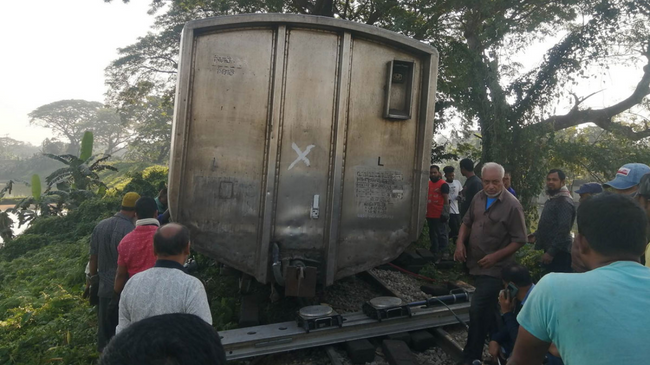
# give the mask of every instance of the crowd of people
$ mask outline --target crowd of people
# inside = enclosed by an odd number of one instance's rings
[[[103,352],[100,364],[129,364],[180,363],[225,364],[225,356],[217,333],[212,326],[212,318],[205,288],[201,281],[187,272],[185,265],[190,252],[190,232],[186,226],[169,222],[167,203],[167,191],[163,188],[157,198],[141,197],[135,192],[126,193],[123,197],[120,210],[114,216],[101,221],[95,228],[91,238],[86,295],[98,297],[93,301],[97,303],[98,323],[97,343],[99,352]]]
[[[454,260],[462,262],[472,276],[475,289],[470,306],[470,324],[462,364],[471,364],[478,360],[496,364],[626,364],[645,363],[650,356],[650,349],[643,343],[650,333],[650,318],[644,314],[650,303],[650,267],[650,260],[644,258],[650,254],[648,228],[650,213],[650,166],[638,163],[626,164],[618,170],[614,179],[604,184],[586,182],[575,192],[580,195],[578,209],[566,184],[566,174],[560,169],[551,169],[546,176],[546,193],[548,198],[544,205],[535,231],[529,234],[526,227],[523,209],[512,186],[511,175],[498,163],[484,163],[480,180],[475,174],[472,160],[461,160],[461,172],[467,179],[463,188],[458,192],[459,183],[454,180],[453,167],[443,167],[448,188],[442,182],[438,165],[431,165],[427,212],[427,219],[431,235],[431,252],[444,260],[446,233],[455,243]],[[527,268],[514,262],[514,254],[527,243],[534,244],[534,249],[542,251],[539,263],[545,276],[535,285]],[[452,201],[459,203],[460,229],[451,219]],[[490,357],[483,360],[483,349],[487,342]],[[577,233],[572,233],[577,219]],[[446,222],[445,230],[439,227]]]
[[[650,334],[650,318],[645,314],[650,305],[650,269],[644,259],[648,254],[648,224],[650,217],[650,167],[638,163],[626,164],[618,170],[615,179],[602,185],[595,183],[584,183],[576,192],[580,197],[577,210],[563,170],[551,169],[546,176],[547,197],[535,232],[528,233],[522,207],[512,186],[511,175],[500,165],[492,162],[483,164],[479,178],[470,159],[460,161],[460,172],[466,179],[464,186],[456,179],[454,167],[431,165],[427,209],[431,249],[438,259],[446,259],[450,238],[455,244],[453,259],[462,263],[473,278],[474,293],[470,304],[468,337],[461,364],[471,364],[482,360],[496,364],[625,364],[644,363],[650,356],[650,349],[642,343]],[[98,316],[98,351],[103,351],[100,364],[195,363],[224,364],[226,359],[217,333],[211,325],[212,318],[204,284],[186,272],[185,264],[190,253],[190,232],[186,226],[169,222],[166,193],[163,189],[157,198],[141,197],[132,191],[124,195],[120,211],[95,227],[91,240],[86,293],[96,296]],[[527,243],[542,251],[539,263],[546,275],[535,285],[528,269],[514,261],[515,253]],[[491,357],[483,359],[485,344]],[[572,233],[577,220],[577,232]]]

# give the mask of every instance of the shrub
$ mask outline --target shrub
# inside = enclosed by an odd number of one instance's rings
[[[530,272],[532,278],[535,283],[540,280],[543,274],[543,271],[540,264],[540,260],[544,252],[540,250],[534,250],[533,245],[527,244],[519,250],[516,254],[516,261],[527,268]]]
[[[116,185],[115,188],[122,192],[131,192],[129,191],[137,192],[142,196],[156,197],[161,189],[167,184],[168,168],[160,165],[155,165],[147,168],[140,172],[135,172],[129,173],[130,181],[123,185]]]

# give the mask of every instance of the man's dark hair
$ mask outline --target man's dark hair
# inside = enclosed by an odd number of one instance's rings
[[[641,255],[644,251],[647,244],[646,233],[647,219],[646,212],[635,202],[627,196],[606,192],[593,196],[579,205],[577,214],[578,230],[580,234],[584,236],[593,250],[605,256]]]
[[[182,225],[175,225],[179,227],[176,233],[170,236],[163,234],[162,230],[172,228],[171,224],[159,228],[154,235],[153,241],[154,245],[154,249],[157,255],[174,256],[181,254],[190,241],[190,233],[188,228]]]
[[[430,169],[434,168],[439,171],[440,171],[440,169],[438,165],[432,165],[431,164]]]
[[[153,218],[157,218],[155,214],[157,210],[157,204],[154,198],[148,197],[140,197],[136,202],[135,207],[135,211],[137,215],[138,219]]]
[[[502,280],[506,282],[510,282],[514,283],[517,287],[522,287],[531,286],[532,282],[531,276],[529,271],[526,267],[519,264],[512,264],[503,268],[501,272]]]
[[[557,173],[560,180],[563,181],[566,179],[566,175],[562,170],[558,169],[552,169],[548,172],[547,176],[554,173]]]
[[[224,350],[217,332],[213,327],[195,315],[176,313],[150,317],[134,323],[118,334],[113,338],[104,350],[99,362],[100,365],[183,365],[187,364],[206,365],[216,365],[227,364]]]
[[[455,168],[452,166],[446,166],[443,168],[443,172],[446,174],[455,172]]]
[[[460,161],[460,167],[465,170],[471,172],[475,171],[474,170],[474,163],[471,159],[465,158]]]

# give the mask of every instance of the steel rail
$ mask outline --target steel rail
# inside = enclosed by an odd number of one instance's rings
[[[228,360],[234,360],[301,349],[330,345],[347,341],[444,326],[457,323],[456,319],[449,309],[453,310],[459,317],[465,321],[469,320],[469,302],[465,302],[442,307],[429,307],[413,308],[411,317],[406,316],[379,321],[371,318],[360,312],[343,315],[343,326],[312,330],[308,333],[294,321],[231,330],[219,332]]]

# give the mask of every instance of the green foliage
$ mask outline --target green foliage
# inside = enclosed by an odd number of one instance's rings
[[[38,174],[34,174],[31,179],[31,183],[32,193],[33,198],[37,200],[40,200],[42,191],[41,186],[41,180],[39,175]]]
[[[110,155],[104,155],[98,158],[92,154],[93,136],[91,132],[84,133],[84,143],[79,157],[72,155],[63,155],[43,154],[48,157],[64,164],[68,167],[61,168],[55,171],[46,178],[46,182],[49,190],[56,186],[60,190],[70,192],[76,190],[83,191],[107,186],[101,180],[98,173],[105,170],[117,171],[116,167],[103,163],[110,158]]]
[[[436,268],[435,264],[433,263],[428,263],[420,270],[419,274],[432,279],[437,279],[439,275],[439,271]]]
[[[133,127],[134,139],[129,143],[126,157],[134,160],[145,161],[157,164],[162,164],[168,161],[171,143],[171,128],[173,113],[173,99],[169,96],[159,97],[149,96],[141,100],[132,100],[127,104],[122,107],[121,112],[122,118],[128,121]]]
[[[539,281],[543,275],[543,271],[540,262],[541,258],[544,253],[542,250],[534,250],[533,245],[527,244],[519,250],[518,250],[515,256],[516,261],[528,269],[534,282]]]
[[[92,132],[86,131],[83,136],[81,144],[81,148],[79,158],[80,160],[84,161],[88,159],[92,156],[93,148],[93,144],[94,140]]]
[[[90,235],[97,222],[113,214],[119,208],[119,198],[95,199],[86,201],[77,209],[64,216],[55,216],[37,220],[24,233],[0,249],[0,364],[37,364],[51,362],[58,362],[66,364],[87,364],[95,362],[99,356],[96,350],[96,313],[81,296],[85,279],[84,268],[87,261]]]
[[[14,236],[13,233],[13,228],[14,222],[6,211],[0,211],[0,237],[3,242],[8,242],[12,240]]]
[[[550,164],[565,169],[571,178],[589,180],[603,183],[613,178],[619,167],[627,163],[634,162],[648,163],[650,159],[650,143],[644,140],[640,141],[633,141],[621,136],[601,129],[597,127],[588,127],[580,129],[571,128],[556,133],[552,142]]]
[[[195,252],[195,256],[200,270],[195,274],[204,284],[207,293],[213,319],[213,326],[220,330],[232,329],[237,327],[239,302],[238,304],[238,279],[230,274],[230,276],[222,274],[216,262],[210,258]]]
[[[11,261],[0,260],[0,311],[0,364],[39,364],[49,362],[59,362],[67,364],[88,364],[93,362],[99,357],[95,349],[96,325],[96,317],[93,310],[80,296],[84,279],[84,268],[87,255],[88,236],[75,242],[48,246]]]
[[[439,144],[434,142],[432,146],[431,155],[431,162],[432,164],[436,163],[440,163],[444,161],[454,160],[458,160],[459,156],[455,153],[449,149],[449,145],[447,143],[443,144]]]
[[[6,212],[18,214],[18,227],[29,224],[37,218],[42,217],[57,215],[62,213],[64,208],[63,206],[68,197],[69,193],[57,191],[55,192],[46,191],[43,195],[41,192],[41,185],[40,178],[37,174],[33,174],[31,181],[32,196],[26,197],[21,200],[12,208],[7,209]]]
[[[91,199],[84,202],[77,209],[69,211],[67,215],[63,216],[56,216],[44,217],[34,221],[32,225],[21,235],[17,237],[10,242],[6,242],[4,247],[0,249],[0,259],[8,260],[12,260],[34,250],[39,249],[47,245],[57,244],[63,242],[68,242],[90,234],[98,221],[111,215],[120,208],[120,199],[116,197],[110,198],[98,199]]]
[[[147,168],[143,171],[137,171],[129,174],[130,180],[128,183],[122,186],[116,186],[116,188],[123,192],[127,192],[132,191],[137,192],[142,196],[156,197],[161,189],[166,186],[168,179],[168,168],[164,166],[156,165]]]
[[[81,297],[85,277],[84,268],[87,261],[90,236],[94,227],[100,220],[111,216],[119,208],[120,200],[118,196],[87,200],[64,216],[55,216],[37,220],[20,236],[0,249],[0,364],[38,364],[52,362],[77,365],[95,363],[99,355],[96,351],[96,312]],[[236,328],[238,301],[237,277],[222,276],[215,262],[204,256],[196,254],[199,269],[197,276],[204,282],[212,310],[214,325],[220,330]],[[165,173],[162,168],[155,168],[142,174],[154,185]]]

